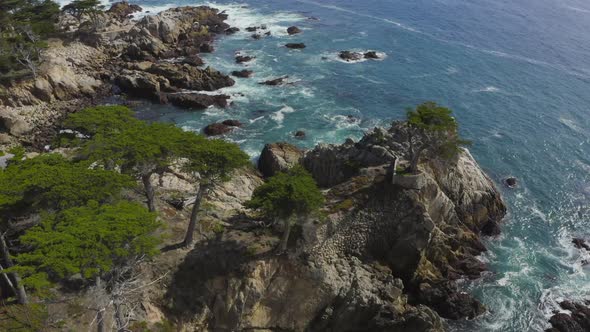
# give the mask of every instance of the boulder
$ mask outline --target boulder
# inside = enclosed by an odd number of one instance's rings
[[[509,177],[505,179],[505,185],[510,188],[515,188],[517,185],[517,179],[514,177]]]
[[[299,28],[295,26],[292,26],[287,29],[288,34],[291,35],[297,34],[302,32]]]
[[[262,38],[262,35],[258,34],[252,34],[251,37],[256,40],[258,40]]]
[[[590,247],[584,239],[580,238],[574,238],[572,241],[573,245],[574,243],[575,248],[582,250],[583,249],[590,252]]]
[[[286,79],[288,79],[288,76],[283,76],[285,77],[281,77],[274,79],[269,80],[262,82],[258,83],[262,85],[276,86],[286,84]]]
[[[288,43],[284,46],[290,49],[302,49],[306,48],[306,45],[303,43]]]
[[[229,119],[230,120],[225,120],[221,123],[224,125],[232,127],[241,127],[243,125],[239,120],[235,120]]]
[[[485,307],[478,301],[466,293],[460,292],[455,284],[449,282],[445,283],[432,285],[427,283],[420,284],[418,294],[420,303],[424,304],[432,308],[440,314],[444,318],[457,320],[463,318],[472,319],[485,312]]]
[[[561,313],[557,313],[550,318],[549,321],[553,328],[548,330],[562,332],[577,332],[590,331],[590,301],[586,301],[586,304],[576,303],[568,301],[564,301],[560,303],[560,307],[565,310],[567,310],[572,314]]]
[[[379,59],[381,58],[379,54],[375,51],[369,51],[364,53],[364,58],[369,59]]]
[[[212,53],[214,52],[214,48],[212,44],[210,43],[202,43],[199,48],[200,52],[205,53]]]
[[[169,81],[172,86],[183,89],[199,91],[214,91],[226,87],[233,86],[236,82],[228,76],[210,67],[203,69],[186,64],[182,64],[166,62],[163,62],[152,65],[147,71],[152,74],[157,75]]]
[[[215,136],[222,135],[231,131],[234,128],[231,126],[229,126],[222,123],[214,123],[206,126],[203,130],[204,133],[208,136]]]
[[[236,63],[241,63],[250,62],[252,60],[256,58],[251,56],[237,55],[236,58]]]
[[[272,176],[281,171],[285,171],[295,165],[300,163],[304,153],[301,149],[291,144],[284,142],[280,142],[278,143],[266,144],[263,149],[258,162],[258,168],[264,176],[268,177]]]
[[[117,2],[112,5],[106,12],[115,18],[121,20],[131,17],[129,16],[136,12],[141,12],[143,9],[139,6],[135,4],[130,4],[126,1],[120,1],[122,2]]]
[[[253,74],[254,73],[253,71],[244,69],[244,70],[237,71],[233,71],[232,73],[232,77],[233,76],[241,78],[250,78]]]
[[[181,63],[184,64],[188,64],[192,66],[200,66],[204,65],[204,60],[203,62],[202,58],[197,55],[192,55],[184,58]]]
[[[348,62],[353,61],[359,61],[359,60],[363,59],[364,55],[362,53],[356,52],[346,51],[342,51],[339,53],[339,57],[344,60]]]
[[[7,108],[0,108],[0,133],[9,133],[14,136],[21,137],[31,132],[32,128],[30,124],[27,123],[23,117],[17,114],[13,113]]]
[[[149,99],[153,101],[159,101],[161,88],[162,86],[166,87],[169,86],[169,81],[164,78],[144,72],[134,71],[124,71],[114,79],[115,84],[120,88],[122,92],[138,97]]]
[[[304,138],[306,135],[307,134],[303,131],[299,130],[294,133],[294,137],[299,138]]]
[[[240,29],[236,27],[231,27],[225,30],[225,32],[226,35],[231,35],[236,33],[240,31]]]
[[[212,95],[196,93],[171,93],[169,94],[165,94],[163,98],[162,97],[162,102],[166,103],[166,102],[178,107],[187,108],[197,109],[201,110],[212,106],[221,107],[223,108],[228,106],[229,96],[225,95]]]

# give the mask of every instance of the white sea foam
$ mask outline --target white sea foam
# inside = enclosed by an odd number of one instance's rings
[[[583,129],[582,129],[577,125],[575,121],[563,117],[559,117],[558,121],[570,129],[578,133],[584,132],[583,131]]]
[[[278,111],[273,113],[270,115],[271,119],[278,123],[279,124],[279,128],[282,127],[283,122],[285,118],[285,114],[287,114],[295,112],[295,111],[296,110],[289,106],[285,106]]]
[[[501,91],[501,89],[497,87],[493,86],[486,86],[486,87],[478,89],[474,89],[473,92],[480,93],[478,92],[496,93]]]

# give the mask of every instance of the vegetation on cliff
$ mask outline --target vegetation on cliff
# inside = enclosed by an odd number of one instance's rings
[[[12,0],[0,2],[0,79],[5,80],[28,74],[37,75],[37,63],[39,59],[41,50],[47,46],[46,40],[55,30],[55,23],[59,10],[58,4],[50,0]]]
[[[254,209],[259,209],[266,217],[278,222],[283,222],[283,234],[280,245],[280,251],[286,252],[292,225],[296,220],[301,220],[306,218],[323,206],[324,198],[312,176],[301,165],[297,165],[285,172],[281,172],[269,178],[267,182],[256,189],[251,200],[246,203],[246,207]]]

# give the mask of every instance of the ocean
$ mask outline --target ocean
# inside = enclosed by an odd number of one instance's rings
[[[143,118],[170,121],[188,130],[200,131],[207,124],[226,119],[238,119],[245,125],[226,137],[236,142],[255,159],[266,142],[287,141],[308,149],[319,142],[342,143],[347,137],[360,138],[363,132],[405,116],[406,109],[429,99],[453,109],[464,137],[472,141],[471,152],[502,191],[509,209],[500,237],[485,239],[489,251],[481,256],[491,270],[478,280],[461,282],[461,286],[488,306],[488,313],[472,321],[449,322],[452,331],[540,331],[548,327],[547,320],[562,299],[580,300],[590,297],[590,266],[583,266],[590,256],[573,248],[572,237],[590,237],[590,3],[580,0],[388,0],[354,1],[350,0],[232,1],[203,2],[187,1],[143,0],[136,2],[152,13],[172,6],[206,4],[228,11],[230,24],[243,30],[235,35],[221,38],[215,43],[216,53],[204,55],[206,63],[225,72],[247,68],[256,72],[252,79],[237,79],[236,86],[220,91],[232,95],[233,107],[193,112],[155,104],[142,110]],[[337,53],[343,50],[374,50],[387,54],[382,60],[348,63],[338,60]],[[244,27],[266,24],[272,35],[255,41]],[[261,81],[287,75],[292,85],[273,87],[257,84]],[[234,62],[236,52],[257,57],[245,66]],[[504,188],[501,180],[512,175],[519,180],[517,189]],[[289,50],[283,46],[288,42],[304,42],[307,47],[302,50]],[[303,34],[289,36],[285,29],[292,25],[301,27]],[[293,138],[296,130],[306,131],[305,139]]]

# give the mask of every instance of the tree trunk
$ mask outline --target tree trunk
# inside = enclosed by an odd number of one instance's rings
[[[147,199],[147,203],[149,211],[151,212],[155,212],[156,210],[154,200],[154,189],[152,185],[150,180],[151,174],[147,175],[144,175],[141,177],[143,185],[144,185],[145,193]]]
[[[283,222],[284,222],[284,228],[282,237],[280,245],[280,252],[282,253],[287,251],[287,248],[291,230],[291,218],[285,218]]]
[[[424,147],[421,147],[414,153],[411,160],[410,161],[410,171],[413,175],[414,174],[418,173],[418,166],[422,152],[424,151]]]
[[[97,309],[97,314],[96,318],[97,322],[97,332],[105,332],[104,321],[104,314],[105,308],[101,308],[99,302],[99,306]],[[95,281],[95,285],[97,289],[97,291],[100,291],[101,287],[101,281],[100,276],[97,275]]]
[[[10,273],[11,278],[12,276],[14,286],[16,290],[16,294],[17,300],[19,304],[28,304],[28,299],[27,294],[21,279],[18,273],[14,272]],[[6,267],[9,268],[15,266],[10,256],[9,250],[5,240],[5,235],[0,233],[0,251],[5,261]]]
[[[204,196],[208,190],[208,186],[202,186],[200,185],[196,195],[195,199],[191,213],[189,225],[183,243],[184,247],[188,247],[192,245],[194,241],[194,234],[198,220],[198,214],[202,200]]]
[[[117,330],[118,332],[122,332],[126,331],[126,323],[124,318],[123,317],[122,309],[122,305],[119,299],[116,299],[113,303],[115,311],[115,318],[117,326]]]

